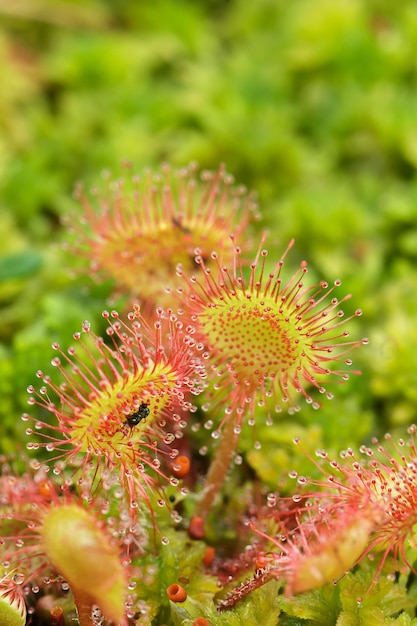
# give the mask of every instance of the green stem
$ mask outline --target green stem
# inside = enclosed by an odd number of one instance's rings
[[[221,431],[217,446],[215,450],[213,458],[207,474],[204,488],[200,499],[197,504],[195,516],[199,516],[205,519],[209,513],[220,490],[225,481],[229,469],[239,441],[240,433],[235,431],[236,425],[236,421],[230,417],[225,423]]]

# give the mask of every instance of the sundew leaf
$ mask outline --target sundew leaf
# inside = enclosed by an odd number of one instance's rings
[[[25,616],[13,602],[9,602],[6,598],[0,596],[0,623],[4,626],[24,626],[26,620]]]
[[[0,257],[0,281],[3,281],[20,278],[26,278],[38,272],[38,271],[42,265],[42,258],[40,254],[33,250],[28,250],[23,252]]]
[[[44,516],[40,530],[42,548],[51,562],[70,584],[72,592],[78,606],[80,602],[98,604],[106,617],[118,622],[123,619],[124,605],[125,572],[119,558],[118,551],[100,527],[94,517],[77,504],[69,504],[50,508]]]

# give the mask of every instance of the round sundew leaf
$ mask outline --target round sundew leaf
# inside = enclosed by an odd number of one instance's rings
[[[38,253],[32,250],[28,250],[23,252],[0,257],[0,281],[3,281],[20,278],[26,278],[32,275],[38,271],[42,264],[42,258]]]
[[[26,615],[16,606],[14,601],[10,601],[7,597],[0,596],[0,624],[3,626],[24,626],[26,622]]]

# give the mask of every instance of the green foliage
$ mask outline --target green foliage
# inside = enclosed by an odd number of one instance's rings
[[[251,593],[250,601],[244,601],[234,608],[230,610],[220,613],[210,604],[197,601],[197,596],[189,596],[185,602],[180,604],[171,602],[171,617],[175,626],[192,626],[193,620],[200,616],[204,616],[209,620],[210,624],[217,624],[220,626],[243,626],[246,624],[252,624],[261,623],[267,626],[275,626],[278,622],[278,618],[280,611],[277,593],[278,589],[278,585],[275,581],[271,581],[263,587]],[[200,581],[200,585],[206,585],[205,581]]]
[[[375,626],[381,624],[398,623],[387,618],[394,616],[402,611],[413,608],[412,599],[407,597],[406,590],[402,585],[396,584],[388,577],[381,577],[377,584],[368,591],[374,572],[370,571],[366,574],[360,571],[353,575],[348,575],[343,579],[340,589],[340,598],[342,609],[337,622],[344,626],[350,624],[360,626],[364,625]]]
[[[340,611],[339,591],[331,585],[325,585],[322,589],[302,594],[292,599],[287,599],[281,598],[280,605],[282,609],[290,619],[287,622],[284,618],[284,624],[294,624],[293,618],[301,619],[303,624],[320,625],[336,623],[337,617]]]
[[[183,532],[174,531],[168,528],[165,537],[170,542],[158,547],[158,553],[150,554],[140,558],[138,565],[141,572],[141,578],[136,581],[138,597],[143,604],[142,624],[151,624],[155,618],[159,621],[171,619],[173,624],[183,623],[180,620],[194,618],[213,610],[213,597],[219,590],[216,579],[206,574],[202,563],[205,547],[204,543],[200,541],[193,541]],[[170,584],[181,584],[187,589],[187,600],[183,603],[175,603],[168,599],[166,589]]]
[[[368,571],[360,570],[354,573],[347,574],[336,586],[328,584],[317,590],[302,594],[292,599],[281,599],[280,604],[282,609],[290,618],[288,622],[286,618],[282,622],[286,625],[293,624],[292,618],[302,619],[300,623],[311,626],[326,626],[331,623],[340,626],[378,626],[384,624],[413,624],[415,620],[411,620],[411,616],[407,611],[413,608],[413,600],[407,596],[406,588],[402,585],[396,584],[388,577],[382,575],[377,584],[370,588],[374,571],[368,567]]]

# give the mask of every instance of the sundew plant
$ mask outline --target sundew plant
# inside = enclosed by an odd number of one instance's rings
[[[0,626],[417,626],[417,252],[416,168],[417,12],[413,1],[359,0],[178,1],[18,0],[0,3],[0,474]]]

